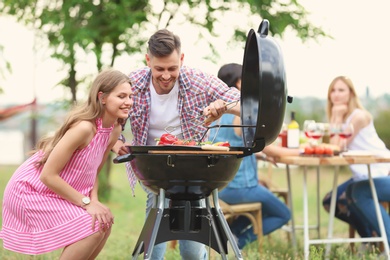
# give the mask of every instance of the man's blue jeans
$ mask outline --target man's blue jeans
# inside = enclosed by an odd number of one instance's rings
[[[179,244],[180,254],[182,259],[189,260],[204,260],[208,258],[207,250],[204,244],[198,242],[186,240],[179,240]],[[151,259],[156,260],[163,260],[167,246],[166,242],[155,245],[152,252]],[[147,193],[146,214],[147,217],[151,209],[155,202],[154,201],[155,197],[153,193],[148,190],[144,187],[143,188]],[[168,201],[167,198],[165,204],[168,205]]]
[[[235,204],[257,202],[262,202],[262,214],[263,234],[266,235],[283,226],[290,220],[291,216],[290,211],[286,205],[270,191],[263,186],[259,185],[258,186],[247,188],[225,188],[219,192],[219,198],[229,204]],[[250,225],[250,220],[243,216],[236,218],[230,226],[232,232],[238,239],[238,245],[241,250],[246,245],[256,240],[257,236],[253,233],[253,229]]]
[[[369,224],[372,229],[376,231],[377,234],[380,235],[379,225],[377,219],[374,203],[371,192],[370,186],[368,180],[361,180],[349,185],[346,192],[346,195],[351,207],[355,208],[362,220]],[[373,179],[379,201],[390,201],[390,177],[379,177]],[[390,237],[390,219],[389,215],[382,205],[380,205],[380,208],[388,241]]]

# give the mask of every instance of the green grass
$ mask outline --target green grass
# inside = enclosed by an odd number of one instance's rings
[[[145,201],[146,197],[144,191],[137,185],[135,198],[132,196],[124,169],[124,165],[113,165],[113,170],[110,181],[113,188],[109,204],[107,203],[115,216],[115,221],[110,238],[98,258],[102,260],[110,259],[131,259],[131,255],[143,225],[145,217]],[[287,259],[303,259],[303,231],[298,229],[297,234],[298,249],[295,254],[287,238],[287,233],[283,230],[277,230],[270,235],[265,237],[261,254],[259,253],[255,242],[249,245],[242,251],[244,259],[272,260]],[[302,169],[298,168],[292,169],[293,197],[295,220],[297,225],[303,225],[302,182]],[[38,256],[28,256],[14,253],[4,249],[0,239],[0,259],[4,260],[35,259],[33,260],[57,259],[61,252],[61,250]],[[316,181],[316,176],[314,168],[309,170],[308,175],[308,181],[310,224],[314,224],[315,220],[314,215],[316,211],[316,189],[315,185]],[[349,244],[336,244],[332,246],[332,254],[330,259],[363,259],[354,255],[350,251]],[[332,168],[324,167],[321,171],[320,200],[331,188],[333,179]],[[16,167],[14,166],[0,166],[0,201],[2,201],[3,192],[6,184],[11,176]],[[284,168],[273,168],[272,181],[281,187],[287,187],[287,180]],[[334,229],[334,236],[343,237],[348,237],[348,226],[340,221],[335,220]],[[313,247],[311,248],[310,259],[323,259],[324,246]],[[321,237],[326,237],[328,214],[321,208]],[[167,249],[166,259],[180,259],[178,249]],[[348,171],[343,169],[339,177],[339,184],[350,176]],[[210,249],[210,259],[222,259],[219,255]],[[229,249],[228,255],[229,259],[235,259],[233,251]],[[376,259],[374,254],[370,255],[363,256],[364,259]],[[310,231],[311,237],[316,235],[314,231]],[[140,255],[139,259],[143,259],[143,255]],[[265,167],[264,172],[268,171]]]

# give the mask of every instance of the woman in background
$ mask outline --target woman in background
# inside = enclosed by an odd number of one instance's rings
[[[362,105],[359,100],[352,82],[348,77],[342,76],[337,76],[331,83],[328,89],[327,102],[327,114],[330,125],[352,125],[352,136],[347,139],[347,150],[365,150],[380,155],[390,154],[383,141],[379,138],[374,125],[372,116]],[[360,191],[357,187],[366,185],[367,181],[359,182],[368,179],[368,170],[366,165],[359,164],[349,165],[353,176],[348,180],[339,186],[337,190],[337,198],[335,216],[341,220],[351,224],[357,231],[361,237],[371,237],[373,225],[369,225],[367,219],[361,215],[363,206],[358,199]],[[371,164],[371,173],[375,181],[382,183],[378,177],[383,177],[388,175],[390,168],[390,164]],[[325,210],[329,211],[331,200],[331,191],[324,197],[323,204]],[[343,146],[343,141],[337,134],[330,140],[332,144]],[[376,214],[374,210],[369,210],[366,206],[364,209],[364,215]],[[382,194],[383,190],[379,185],[377,189],[378,194]],[[365,250],[366,246],[363,244],[360,250]],[[357,212],[356,208],[361,208]],[[348,202],[352,203],[348,205]]]

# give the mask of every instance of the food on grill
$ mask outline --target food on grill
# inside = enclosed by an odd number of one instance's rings
[[[185,140],[177,138],[176,136],[168,133],[164,133],[160,138],[156,138],[157,144],[158,145],[173,145],[192,146],[201,146],[208,145],[213,146],[230,147],[230,143],[226,141],[224,142],[218,142],[213,144],[210,142],[204,142],[200,143],[193,140]],[[227,149],[222,149],[225,150]]]
[[[204,144],[206,145],[202,145],[201,148],[203,150],[221,151],[229,151],[230,149],[230,147],[226,146],[221,146],[210,144]]]
[[[163,134],[159,139],[158,141],[157,139],[157,144],[160,145],[171,145],[178,141],[179,139],[175,136],[171,134]]]
[[[214,146],[217,146],[230,147],[230,143],[226,141],[224,142],[219,142],[211,144]]]

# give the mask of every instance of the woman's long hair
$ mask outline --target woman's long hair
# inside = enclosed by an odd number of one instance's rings
[[[95,124],[95,120],[103,115],[104,107],[99,98],[98,93],[101,92],[105,95],[107,95],[117,86],[127,82],[131,85],[130,80],[126,75],[119,71],[112,69],[106,69],[100,73],[93,82],[90,91],[87,102],[83,103],[84,104],[74,106],[67,116],[62,126],[56,131],[54,135],[42,138],[37,144],[36,148],[30,153],[34,153],[40,150],[42,150],[44,154],[38,164],[43,165],[58,142],[71,127],[81,121],[89,121]],[[123,124],[126,119],[118,119],[118,123]]]
[[[361,103],[356,93],[356,91],[351,79],[345,76],[339,76],[335,78],[334,78],[330,84],[328,89],[327,100],[327,115],[329,123],[332,115],[332,110],[333,104],[330,99],[331,93],[336,82],[340,80],[341,81],[345,83],[348,87],[350,91],[350,98],[348,104],[348,111],[343,119],[345,121],[346,117],[351,114],[354,109],[359,108],[363,110],[366,110]]]

